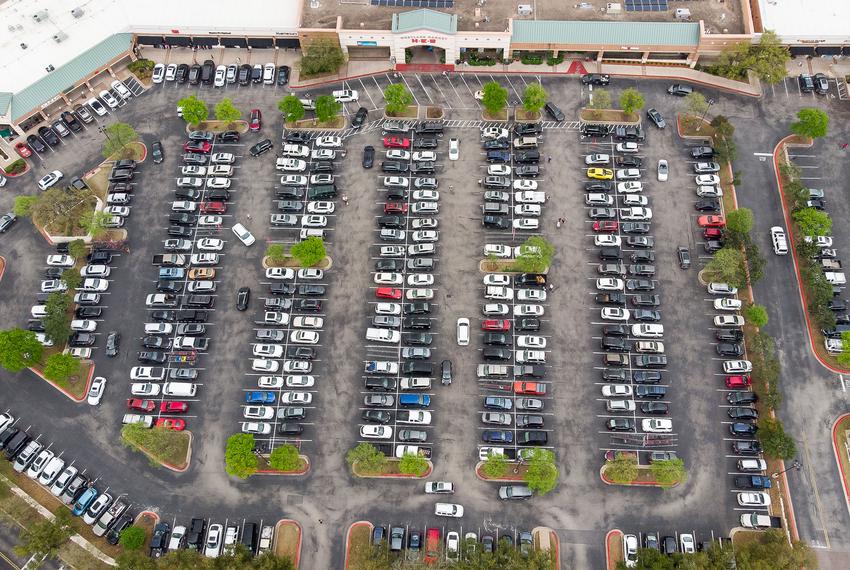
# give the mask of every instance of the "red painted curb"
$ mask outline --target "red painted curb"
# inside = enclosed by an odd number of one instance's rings
[[[604,474],[604,464],[600,469],[600,478],[606,485],[615,486],[626,486],[647,487],[651,487],[663,489],[671,489],[677,487],[681,483],[677,483],[668,487],[662,485],[656,482],[642,482],[636,481],[628,483],[617,483],[608,478]]]
[[[353,475],[361,479],[379,478],[381,479],[385,478],[412,479],[424,479],[431,475],[433,471],[433,465],[429,459],[428,466],[428,470],[423,475],[419,476],[412,474],[396,474],[374,475],[359,475],[352,470]]]
[[[0,280],[2,280],[2,278],[5,272],[6,266],[6,261],[4,257],[0,256]]]
[[[479,462],[475,469],[475,473],[479,480],[486,482],[511,482],[520,481],[524,480],[522,476],[517,475],[510,477],[505,477],[495,478],[489,477],[482,473],[483,462]]]
[[[348,570],[349,566],[350,544],[351,533],[354,528],[358,526],[364,525],[369,527],[370,533],[374,526],[371,522],[365,521],[358,521],[350,525],[346,534],[345,553],[345,569]]]
[[[613,570],[611,562],[610,542],[612,535],[619,535],[621,541],[624,535],[623,532],[618,529],[612,529],[607,533],[605,538],[606,544],[606,566],[608,570]],[[616,560],[613,567],[616,567]]]
[[[831,430],[832,436],[833,450],[836,458],[836,462],[840,473],[841,473],[841,481],[845,497],[845,503],[850,513],[850,491],[848,491],[848,487],[850,487],[850,482],[848,482],[848,473],[844,472],[839,456],[840,451],[839,444],[836,437],[838,425],[843,419],[850,417],[850,413],[839,416],[834,422]]]
[[[80,399],[78,399],[68,391],[46,378],[43,374],[33,367],[28,369],[31,371],[54,388],[76,403],[81,403],[86,400],[87,394],[90,388],[95,369],[95,365],[93,360],[89,375],[86,382],[85,393]]]
[[[283,472],[281,471],[269,469],[258,469],[255,474],[267,475],[290,476],[301,476],[307,474],[311,469],[311,463],[308,457],[303,455],[299,455],[306,463],[306,468],[302,471]]]
[[[296,550],[295,560],[293,560],[293,565],[296,570],[298,569],[300,561],[300,555],[303,536],[303,530],[300,524],[296,521],[292,519],[280,519],[276,524],[276,536],[277,534],[277,529],[284,525],[293,525],[297,528],[298,532],[298,540]]]
[[[18,173],[14,174],[10,174],[4,171],[1,173],[6,177],[11,179],[18,178],[28,173],[31,169],[29,162],[25,159],[21,158],[25,164],[25,169]]]

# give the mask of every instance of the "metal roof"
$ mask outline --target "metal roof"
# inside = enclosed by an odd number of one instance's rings
[[[636,45],[661,45],[696,46],[699,42],[700,31],[698,23],[679,22],[629,22],[583,21],[519,20],[514,20],[511,43],[561,44],[597,44],[631,46]]]
[[[8,110],[12,100],[12,93],[4,92],[0,92],[0,117],[6,114]]]
[[[426,29],[447,34],[455,34],[457,30],[457,16],[428,9],[420,9],[410,11],[392,14],[392,32],[404,32],[419,29]]]
[[[130,49],[132,41],[132,33],[120,33],[111,36],[85,51],[70,61],[44,76],[39,80],[13,95],[11,101],[11,119],[15,121],[61,93],[105,65],[118,56]],[[4,98],[0,93],[0,104]]]

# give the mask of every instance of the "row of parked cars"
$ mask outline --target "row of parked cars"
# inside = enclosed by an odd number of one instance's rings
[[[272,549],[274,537],[274,527],[270,525],[261,525],[246,521],[241,525],[235,522],[215,523],[199,517],[191,518],[189,525],[176,525],[172,528],[168,522],[161,522],[156,525],[150,542],[149,555],[153,558],[158,558],[170,552],[185,549],[194,550],[214,559],[236,544],[242,544],[251,554],[258,554]]]
[[[91,525],[93,534],[104,539],[113,546],[118,543],[122,531],[132,524],[135,517],[132,510],[132,504],[124,494],[116,495],[105,490],[100,492],[96,486],[98,480],[89,476],[71,461],[67,461],[49,445],[43,443],[16,426],[16,419],[8,413],[0,414],[0,446],[7,460],[11,462],[14,471],[23,474],[36,481],[71,510],[72,515],[81,517],[85,523]]]
[[[203,84],[218,87],[235,84],[246,86],[250,84],[276,85],[281,86],[288,84],[291,69],[286,65],[276,66],[272,63],[250,65],[244,64],[216,65],[214,61],[209,59],[200,64],[156,64],[152,71],[152,82],[156,84],[167,82],[195,85]]]
[[[406,452],[431,457],[428,428],[432,425],[432,392],[437,373],[445,386],[452,382],[452,362],[446,359],[438,366],[435,352],[436,336],[432,333],[436,279],[437,246],[440,236],[439,222],[440,200],[439,180],[436,176],[439,143],[443,135],[443,124],[438,122],[417,123],[387,122],[382,125],[384,133],[382,171],[390,175],[380,177],[379,198],[382,203],[376,231],[380,242],[372,275],[376,302],[369,304],[375,309],[366,327],[367,355],[363,374],[364,394],[359,435],[364,440],[376,441],[387,455],[402,457]]]

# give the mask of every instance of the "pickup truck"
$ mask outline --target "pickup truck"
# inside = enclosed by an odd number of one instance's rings
[[[838,270],[842,268],[842,264],[840,260],[836,259],[828,259],[824,258],[819,260],[819,262],[825,271]]]
[[[262,527],[259,544],[259,551],[261,552],[269,550],[271,548],[274,531],[274,527],[266,525]]]
[[[431,422],[431,413],[426,411],[414,410],[399,410],[396,415],[396,419],[397,423],[429,425]]]
[[[782,528],[782,522],[781,517],[776,517],[754,513],[747,513],[741,515],[740,519],[741,525],[746,528],[753,528],[757,529],[770,528]]]
[[[771,489],[771,481],[769,477],[758,475],[751,475],[749,476],[734,477],[734,484],[736,488],[745,489]]]
[[[427,447],[412,445],[397,445],[395,451],[395,456],[398,458],[402,458],[406,454],[414,454],[425,458],[430,459],[433,450],[429,447]]]
[[[525,273],[514,278],[514,286],[537,287],[545,287],[547,282],[546,276],[545,274],[529,273]]]
[[[169,254],[161,254],[153,255],[152,260],[152,265],[157,266],[186,266],[186,259],[184,255],[171,253]]]
[[[393,375],[398,373],[398,363],[385,361],[369,361],[365,363],[364,368],[365,373],[370,374],[389,374]]]
[[[542,204],[546,202],[546,194],[542,191],[537,191],[527,190],[525,191],[515,192],[514,198],[516,202],[521,203]]]
[[[159,279],[164,280],[180,280],[184,278],[185,274],[185,269],[181,267],[160,267],[159,272]]]

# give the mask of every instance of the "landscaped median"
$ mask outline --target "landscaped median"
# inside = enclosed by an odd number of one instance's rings
[[[374,525],[367,521],[359,521],[354,523],[348,528],[346,536],[345,553],[345,570],[359,570],[365,567],[366,562],[371,558],[370,554],[371,546],[371,536]]]
[[[302,541],[302,530],[300,526],[296,521],[289,519],[278,520],[275,530],[275,535],[273,551],[274,555],[279,558],[292,560],[294,569],[299,568],[301,547]]]
[[[834,453],[841,477],[842,486],[848,508],[850,510],[850,413],[840,416],[834,423],[832,429],[832,441]]]
[[[658,461],[654,461],[648,465],[642,465],[638,463],[638,455],[634,452],[616,452],[614,458],[607,461],[600,469],[600,477],[604,483],[609,485],[670,488],[676,487],[687,480],[687,473],[683,460],[676,458]]]
[[[413,446],[408,446],[409,450],[404,453],[400,458],[390,458],[386,456],[373,445],[364,442],[351,449],[347,454],[346,459],[354,475],[361,478],[427,478],[433,470],[433,465],[430,460],[430,449]]]
[[[188,469],[191,458],[192,433],[188,431],[177,431],[162,427],[147,428],[139,424],[129,424],[122,427],[121,440],[127,446],[146,455],[153,465],[159,465],[176,472],[183,472]]]
[[[332,259],[326,255],[326,251],[322,238],[312,236],[304,240],[292,245],[288,254],[283,244],[269,244],[262,260],[262,268],[267,269],[273,267],[308,268],[316,268],[329,271],[333,264]]]
[[[257,448],[255,439],[253,434],[244,434],[240,433],[232,435],[228,438],[225,451],[225,469],[228,475],[234,476],[245,479],[255,474],[268,475],[284,475],[297,476],[306,474],[310,468],[310,463],[308,457],[300,454],[298,448],[291,444],[285,444],[275,448],[268,454],[261,454]]]
[[[617,564],[625,561],[623,545],[623,532],[617,529],[613,529],[608,532],[605,539],[606,545],[606,562],[607,570],[614,570],[617,568]]]

